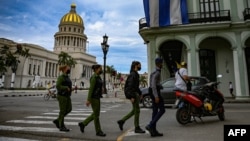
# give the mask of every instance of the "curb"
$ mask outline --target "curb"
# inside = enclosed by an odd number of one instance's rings
[[[20,95],[16,94],[14,95],[4,95],[4,97],[20,97],[25,96],[23,97],[28,96],[43,96],[45,94],[18,94]]]
[[[223,103],[250,103],[250,100],[227,100]]]

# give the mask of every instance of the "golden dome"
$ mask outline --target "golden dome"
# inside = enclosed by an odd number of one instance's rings
[[[75,4],[71,4],[71,8],[70,12],[66,14],[61,18],[60,25],[62,24],[69,23],[78,24],[82,26],[83,26],[83,20],[76,12],[76,6]]]

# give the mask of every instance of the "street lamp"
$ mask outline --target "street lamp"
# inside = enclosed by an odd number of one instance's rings
[[[106,83],[106,57],[109,47],[108,43],[107,45],[108,40],[108,36],[105,34],[103,37],[103,43],[102,41],[101,45],[104,55],[104,78],[103,76],[104,80],[103,81],[104,93],[107,94]]]

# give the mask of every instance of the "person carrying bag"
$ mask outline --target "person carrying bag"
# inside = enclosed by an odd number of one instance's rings
[[[176,72],[175,77],[176,81],[175,84],[176,88],[180,89],[184,91],[191,91],[192,89],[192,82],[191,84],[190,79],[187,74],[188,74],[187,70],[186,67],[187,69],[187,64],[186,62],[182,62],[180,65],[180,69]]]

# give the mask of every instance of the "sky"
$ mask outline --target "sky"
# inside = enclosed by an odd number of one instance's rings
[[[84,33],[88,36],[87,53],[96,56],[97,63],[103,65],[103,53],[100,45],[105,34],[108,36],[108,43],[110,47],[107,56],[106,64],[109,66],[113,65],[116,70],[121,73],[129,73],[131,62],[135,60],[141,62],[142,68],[139,73],[147,72],[147,51],[144,43],[138,32],[139,30],[139,25],[138,23],[139,19],[145,17],[142,0],[66,0],[0,0],[0,38],[6,38],[18,43],[29,43],[38,45],[48,50],[53,51],[54,45],[54,34],[59,31],[58,26],[62,17],[70,11],[70,7],[72,3],[76,4],[76,12],[83,18],[85,29]]]

